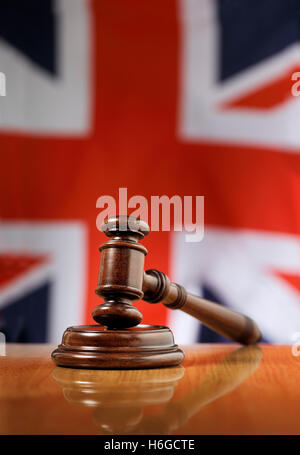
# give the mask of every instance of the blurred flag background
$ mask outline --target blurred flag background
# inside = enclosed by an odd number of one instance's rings
[[[0,6],[0,71],[6,75],[6,96],[0,96],[0,327],[9,342],[58,342],[67,325],[91,322],[91,309],[100,302],[95,293],[99,263],[98,247],[106,237],[96,229],[96,199],[103,194],[118,197],[119,187],[128,188],[128,198],[134,195],[205,196],[205,237],[201,243],[186,243],[184,233],[152,232],[143,244],[149,249],[145,268],[158,268],[192,291],[254,317],[262,330],[265,342],[290,343],[300,327],[300,99],[291,94],[292,74],[300,70],[300,4],[295,0],[126,0],[2,0]],[[219,337],[185,314],[142,302],[137,305],[143,311],[145,323],[170,324],[179,343],[222,341]]]

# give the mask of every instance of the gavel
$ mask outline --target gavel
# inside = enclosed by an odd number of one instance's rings
[[[64,333],[62,343],[52,354],[52,358],[58,365],[85,368],[148,368],[177,365],[184,359],[183,353],[174,343],[173,335],[169,328],[160,326],[140,325],[142,318],[141,313],[132,303],[141,299],[152,304],[161,302],[168,308],[175,310],[179,309],[191,315],[216,332],[236,342],[247,345],[258,343],[261,338],[260,330],[251,318],[215,303],[188,293],[184,287],[176,283],[171,283],[166,274],[154,269],[144,271],[144,261],[148,250],[138,242],[150,233],[149,224],[137,218],[120,215],[105,220],[101,230],[110,238],[100,246],[101,257],[98,283],[96,294],[105,300],[92,311],[93,319],[100,325],[81,326],[68,328]]]
[[[99,285],[96,290],[97,295],[104,298],[105,303],[99,305],[94,309],[92,314],[95,321],[110,328],[126,328],[138,325],[142,320],[142,313],[131,304],[135,300],[142,299],[147,302],[154,304],[161,302],[168,308],[174,310],[179,309],[194,317],[216,332],[234,341],[247,345],[257,343],[261,338],[261,333],[255,322],[248,317],[218,304],[188,293],[184,287],[176,283],[171,283],[168,277],[163,272],[152,269],[144,272],[144,259],[147,252],[146,248],[137,242],[150,233],[149,226],[143,221],[132,217],[118,216],[105,220],[102,230],[111,240],[100,246],[101,256],[99,275]]]

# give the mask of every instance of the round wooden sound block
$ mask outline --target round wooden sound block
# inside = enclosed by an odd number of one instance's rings
[[[110,330],[98,325],[88,325],[69,327],[63,334],[62,342],[52,354],[52,358],[58,366],[77,368],[98,369],[139,369],[165,367],[178,365],[183,361],[184,357],[183,353],[174,342],[173,334],[169,328],[163,326],[145,325],[141,325],[127,329],[116,329]]]

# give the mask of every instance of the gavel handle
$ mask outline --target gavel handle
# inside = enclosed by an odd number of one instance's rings
[[[152,303],[162,302],[166,307],[173,309],[179,309],[199,320],[208,327],[220,334],[232,340],[247,345],[254,344],[261,340],[261,333],[257,325],[251,318],[215,303],[188,293],[183,286],[170,282],[169,278],[163,273],[157,270],[152,269],[144,272],[143,289],[144,295],[143,300]]]

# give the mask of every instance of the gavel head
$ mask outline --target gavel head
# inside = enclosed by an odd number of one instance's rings
[[[111,239],[100,246],[101,258],[100,264],[98,285],[95,292],[104,299],[104,303],[99,305],[93,310],[92,315],[95,321],[100,324],[112,329],[133,327],[139,324],[142,320],[142,315],[139,310],[132,306],[131,301],[142,299],[143,295],[142,289],[144,270],[144,259],[147,252],[146,248],[137,242],[145,237],[150,231],[149,227],[147,223],[134,217],[121,216],[112,217],[104,221],[102,231]]]

